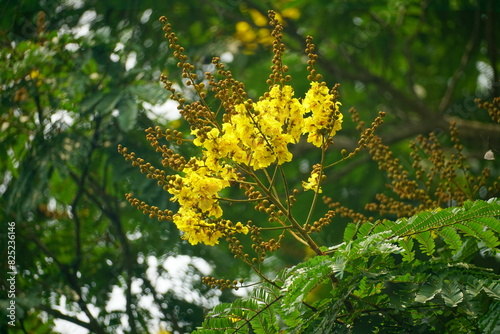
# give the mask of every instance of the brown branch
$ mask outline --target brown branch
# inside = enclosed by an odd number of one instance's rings
[[[131,289],[132,287],[132,278],[134,275],[134,265],[132,261],[136,257],[132,257],[128,241],[124,232],[121,221],[120,217],[116,213],[109,210],[104,210],[108,213],[107,215],[113,224],[116,230],[118,235],[118,239],[122,247],[123,251],[123,259],[125,266],[127,274],[126,279],[126,284],[127,284],[125,292],[126,298],[126,312],[128,316],[128,320],[131,331],[132,334],[138,334],[137,327],[135,321],[136,317],[133,312],[132,306],[133,302],[133,297]]]
[[[317,61],[320,66],[340,80],[360,81],[374,84],[381,93],[389,93],[398,107],[404,110],[412,109],[419,114],[428,118],[435,118],[434,113],[419,99],[413,95],[409,96],[403,91],[396,88],[388,81],[384,78],[373,73],[367,68],[358,63],[354,58],[350,59],[351,68],[337,65],[333,61],[323,58],[318,49],[318,57]],[[297,31],[301,31],[292,22],[288,22],[285,27],[286,33],[297,41],[303,50],[305,47],[305,38]]]
[[[179,323],[180,320],[177,315],[173,311],[172,313],[168,310],[168,306],[172,303],[163,303],[157,296],[156,289],[151,282],[147,277],[142,277],[145,287],[150,290],[153,297],[153,301],[154,301],[161,312],[162,316],[162,320],[168,322],[174,332],[181,332],[184,330]],[[166,304],[167,308],[163,307],[164,304]]]
[[[396,88],[388,81],[384,78],[373,73],[363,66],[358,63],[353,59],[349,59],[352,66],[350,70],[345,66],[338,66],[333,61],[326,59],[320,55],[320,51],[318,49],[318,57],[317,61],[320,66],[340,80],[360,81],[374,84],[381,93],[389,93],[393,98],[396,105],[403,110],[412,110],[426,118],[429,121],[433,122],[437,115],[424,104],[422,100],[415,96],[413,89],[411,89],[412,95],[405,94],[405,92]],[[293,21],[288,21],[284,27],[287,35],[292,38],[299,44],[294,50],[298,53],[305,49],[305,38],[298,32],[300,31]],[[245,1],[249,8],[257,9],[264,15],[268,15],[264,9],[249,1]],[[230,18],[241,20],[242,18],[234,13],[227,13],[223,13]]]
[[[57,310],[55,310],[48,306],[41,304],[43,305],[38,305],[37,308],[38,309],[45,312],[54,317],[60,319],[73,323],[87,329],[91,332],[95,332],[96,329],[89,323],[81,320],[77,318],[66,315],[61,312]]]
[[[76,293],[78,298],[77,302],[81,309],[86,315],[90,320],[89,324],[92,328],[92,332],[98,334],[105,334],[104,330],[93,316],[88,308],[86,303],[84,300],[81,288],[78,282],[78,278],[75,272],[72,271],[70,267],[60,262],[54,254],[50,250],[38,237],[32,230],[28,230],[29,237],[38,247],[44,253],[48,256],[52,258],[54,262],[62,273],[69,285]]]
[[[350,60],[354,71],[349,71],[344,67],[338,66],[320,57],[319,57],[318,61],[324,68],[349,80],[358,80],[367,83],[374,84],[380,93],[388,93],[393,99],[394,105],[398,106],[401,110],[407,110],[416,112],[422,117],[426,117],[428,121],[437,117],[428,106],[421,100],[413,95],[408,95],[403,91],[396,88],[388,81],[384,78],[373,73],[365,67],[360,64],[354,59]]]
[[[466,120],[456,117],[447,117],[446,120],[450,122],[455,122],[458,130],[461,137],[468,137],[476,139],[480,138],[482,135],[482,138],[489,138],[492,140],[500,141],[500,124],[490,123],[486,123],[478,121],[472,120]]]
[[[95,120],[95,130],[93,136],[91,140],[91,146],[88,153],[87,152],[86,162],[81,173],[80,177],[75,180],[77,184],[78,190],[72,202],[71,207],[72,216],[75,223],[75,259],[73,263],[73,267],[75,271],[79,268],[81,260],[81,225],[79,216],[77,210],[78,204],[84,192],[85,186],[85,182],[88,175],[93,153],[98,146],[98,142],[100,134],[99,129],[101,120],[100,116],[96,115]]]
[[[89,183],[95,193],[99,193],[103,198],[99,199],[91,192],[87,188],[83,189],[85,193],[98,208],[102,212],[107,216],[116,230],[119,242],[123,250],[123,260],[126,272],[126,287],[125,291],[126,303],[126,312],[131,330],[131,334],[138,334],[137,327],[135,321],[136,317],[132,308],[133,303],[132,286],[132,279],[134,276],[134,266],[132,254],[127,238],[122,226],[121,219],[119,216],[119,205],[115,205],[115,208],[111,208],[104,205],[104,203],[111,205],[116,199],[111,196],[106,192],[105,188],[97,184],[97,182],[91,178],[89,178],[90,181],[94,181]],[[70,172],[70,176],[76,181],[77,177],[75,173]]]

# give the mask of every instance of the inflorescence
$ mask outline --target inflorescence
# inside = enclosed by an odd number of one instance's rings
[[[455,125],[451,124],[450,131],[455,153],[446,159],[436,134],[418,137],[411,144],[414,171],[409,172],[375,133],[383,121],[383,112],[367,127],[355,110],[351,109],[351,117],[361,135],[356,148],[351,152],[341,150],[342,158],[334,163],[325,166],[325,151],[332,146],[335,135],[342,129],[343,115],[340,111],[338,84],[329,89],[315,67],[317,57],[312,37],[306,37],[307,70],[310,87],[303,98],[295,96],[287,66],[281,61],[286,48],[283,42],[283,28],[273,11],[269,11],[270,24],[273,29],[273,55],[271,72],[266,82],[270,88],[257,101],[249,99],[244,83],[237,81],[216,56],[212,62],[215,71],[205,73],[202,79],[194,69],[166,18],[161,16],[163,31],[179,67],[185,86],[181,92],[167,76],[162,74],[160,79],[172,99],[177,102],[180,113],[190,126],[190,133],[187,137],[179,131],[154,127],[146,130],[148,141],[162,157],[162,168],[158,168],[119,145],[119,152],[143,173],[170,194],[170,200],[179,204],[176,212],[149,205],[127,193],[126,198],[135,207],[151,218],[172,221],[182,233],[182,238],[194,245],[200,243],[213,246],[225,238],[234,257],[242,259],[264,278],[259,268],[267,254],[280,248],[282,240],[287,233],[319,255],[324,254],[310,234],[322,230],[337,215],[348,217],[357,222],[369,221],[374,219],[344,207],[327,196],[321,197],[330,210],[314,222],[312,213],[326,177],[324,170],[366,149],[388,177],[388,186],[398,198],[377,194],[377,202],[365,206],[368,211],[408,216],[422,210],[436,208],[451,200],[462,202],[485,186],[488,170],[476,178],[467,177],[461,184],[456,181],[458,172],[463,179],[467,169]],[[313,166],[307,178],[301,182],[302,189],[290,188],[282,165],[293,160],[291,148],[303,138],[321,152],[321,161]],[[224,218],[224,203],[251,204],[255,210],[268,216],[267,223],[237,222]],[[292,212],[299,192],[309,190],[313,191],[313,199],[307,220],[298,222]],[[205,284],[224,288],[236,288],[241,282],[204,277]],[[175,150],[184,143],[198,148],[200,155],[185,158]],[[239,238],[240,234],[249,234],[255,256],[250,256]],[[498,100],[495,105],[483,104],[495,120],[498,116]],[[198,98],[190,104],[184,96],[187,89],[193,90]],[[278,231],[279,235],[266,241],[262,232],[268,230]],[[224,195],[239,190],[244,193],[244,198],[232,199]],[[220,101],[216,107],[207,102],[208,98]],[[435,179],[441,180],[436,188]]]

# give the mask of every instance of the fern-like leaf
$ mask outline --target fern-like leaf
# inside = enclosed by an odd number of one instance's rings
[[[394,235],[402,236],[411,235],[430,230],[447,226],[455,225],[463,222],[475,220],[475,225],[486,227],[495,231],[500,229],[500,223],[492,217],[496,217],[500,216],[500,202],[496,199],[492,199],[488,201],[468,201],[461,207],[446,208],[439,211],[423,211],[408,219],[401,219],[396,222],[392,229]],[[486,220],[479,219],[486,217]]]
[[[415,259],[415,254],[413,250],[414,243],[412,238],[408,237],[399,240],[398,243],[402,250],[403,250],[401,253],[403,257],[403,260],[407,262],[411,262]]]
[[[493,231],[485,227],[485,223],[495,218],[486,219],[490,217],[480,217],[483,219],[474,219],[462,222],[463,223],[455,224],[456,228],[460,230],[466,234],[474,237],[486,243],[487,246],[493,249],[497,247],[500,243],[499,243],[498,239]]]
[[[493,334],[500,333],[500,301],[496,301],[490,305],[488,312],[480,319],[479,324],[480,324],[482,333],[489,334]]]
[[[441,297],[442,295],[444,301],[447,306],[454,307],[456,306],[463,301],[463,300],[464,295],[458,283],[454,281],[447,280],[443,282],[442,286]]]
[[[446,226],[437,232],[443,239],[447,244],[454,254],[456,254],[461,248],[463,244],[462,240],[460,236],[455,229],[449,226]]]
[[[479,248],[478,245],[477,240],[469,237],[470,238],[464,238],[463,243],[459,250],[454,254],[452,259],[455,261],[460,262],[466,262],[470,260],[477,252]]]
[[[307,261],[300,264],[291,269],[288,277],[285,281],[282,290],[286,294],[283,302],[293,308],[303,301],[309,292],[333,273],[332,266],[334,263],[331,257],[326,255],[324,256],[317,256],[312,258]]]
[[[500,301],[500,282],[498,281],[494,281],[496,282],[492,282],[489,284],[484,286],[483,289],[489,296],[499,301]]]
[[[425,303],[428,301],[432,300],[437,294],[441,293],[442,285],[442,284],[441,280],[433,280],[423,285],[418,292],[415,298],[415,301],[421,303]]]
[[[346,227],[344,231],[344,235],[343,238],[344,242],[348,242],[352,241],[358,229],[358,225],[353,223],[349,223]]]
[[[423,232],[422,232],[415,235],[415,239],[419,242],[422,252],[430,256],[432,256],[435,250],[435,244],[434,237],[431,232],[427,231]]]
[[[277,288],[272,287],[268,284],[254,289],[248,298],[241,298],[236,300],[232,303],[222,303],[218,305],[208,314],[203,323],[202,328],[198,328],[193,334],[208,334],[217,333],[238,334],[250,332],[250,328],[254,333],[263,334],[279,332],[277,314],[273,307],[282,297]]]

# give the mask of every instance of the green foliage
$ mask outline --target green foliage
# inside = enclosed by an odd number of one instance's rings
[[[422,212],[410,218],[391,221],[386,220],[373,223],[350,224],[345,228],[344,242],[325,251],[326,255],[316,256],[291,268],[283,270],[274,282],[264,282],[247,297],[239,299],[232,303],[219,305],[210,312],[202,327],[194,333],[276,333],[280,330],[288,333],[365,332],[398,333],[406,332],[467,333],[473,332],[494,333],[498,330],[498,316],[500,309],[500,276],[488,267],[462,262],[459,253],[471,243],[476,245],[476,255],[494,256],[499,253],[498,248],[500,201],[496,199],[485,201],[469,201],[462,206],[433,211]],[[328,293],[310,302],[307,297],[321,284],[329,285]]]
[[[57,4],[65,16],[55,19],[56,13],[47,10],[51,2],[40,8],[36,1],[22,1],[14,6],[29,2],[33,5],[33,12],[22,11],[10,18],[15,21],[14,26],[34,26],[31,30],[8,28],[0,32],[0,126],[0,222],[0,237],[1,271],[7,273],[6,222],[14,222],[16,227],[16,263],[19,273],[16,277],[16,326],[9,328],[10,332],[54,333],[63,319],[93,333],[116,332],[122,325],[122,318],[127,315],[131,332],[152,330],[153,317],[150,308],[135,306],[154,295],[155,308],[162,313],[162,325],[178,331],[189,331],[193,323],[201,323],[203,308],[201,301],[186,301],[184,297],[171,291],[159,295],[157,283],[145,274],[153,269],[162,279],[169,275],[162,267],[162,261],[175,252],[197,256],[201,250],[186,250],[178,240],[176,232],[168,226],[150,223],[125,204],[124,192],[131,189],[146,199],[153,199],[168,207],[168,199],[160,197],[152,181],[137,180],[132,169],[124,165],[116,150],[118,143],[126,142],[142,151],[151,158],[153,151],[143,137],[143,129],[152,125],[154,121],[166,123],[167,119],[151,116],[144,106],[145,101],[156,106],[168,96],[152,70],[127,68],[126,60],[133,48],[144,51],[136,42],[129,42],[124,50],[114,50],[128,27],[113,34],[101,27],[79,36],[67,27],[59,31],[65,22],[74,27],[80,17],[92,9],[88,4],[79,10],[72,11],[66,4]],[[184,282],[198,292],[209,291],[199,282],[191,282],[199,270],[193,269],[188,272]],[[127,300],[118,310],[107,311],[108,305],[117,292]],[[161,263],[158,269],[148,264],[149,257],[158,257]],[[2,333],[7,310],[3,306],[0,312]],[[138,291],[132,292],[132,283],[145,285]],[[1,293],[0,304],[5,305],[11,301]],[[152,53],[155,62],[161,61],[157,51]],[[86,314],[88,321],[79,320],[81,314]],[[93,307],[101,311],[94,313],[87,312]],[[5,291],[3,275],[0,290]],[[119,58],[110,59],[111,53]],[[45,10],[44,15],[37,10]]]
[[[147,219],[127,206],[122,193],[132,191],[140,198],[167,209],[172,206],[150,180],[143,180],[115,151],[120,142],[152,161],[157,157],[143,138],[143,129],[166,121],[150,116],[142,102],[163,103],[169,96],[157,82],[160,73],[179,74],[176,62],[164,57],[168,48],[156,18],[167,14],[179,30],[179,37],[198,64],[228,51],[235,57],[229,66],[254,98],[267,88],[259,74],[269,70],[268,50],[263,46],[251,54],[239,52],[243,46],[233,35],[237,22],[250,21],[249,8],[265,14],[270,4],[280,11],[291,7],[301,14],[297,19],[287,18],[289,50],[284,56],[292,74],[303,73],[303,41],[306,34],[313,34],[320,55],[317,65],[329,83],[341,82],[346,109],[355,105],[368,120],[379,109],[388,111],[390,116],[383,129],[384,143],[395,144],[403,157],[409,152],[405,140],[419,133],[447,128],[442,119],[459,117],[468,157],[474,164],[470,174],[476,173],[488,138],[494,146],[499,142],[500,130],[473,122],[486,120],[471,101],[478,96],[486,98],[499,92],[495,79],[499,64],[495,59],[498,49],[491,37],[500,28],[500,20],[494,20],[500,1],[447,1],[303,1],[212,1],[203,4],[186,1],[69,1],[7,0],[0,10],[0,222],[17,221],[18,306],[18,323],[13,332],[53,333],[55,320],[65,319],[92,332],[117,332],[134,333],[150,329],[154,322],[178,334],[201,322],[203,311],[199,301],[188,301],[169,291],[161,294],[147,278],[149,256],[160,260],[177,253],[208,258],[218,276],[250,278],[249,269],[239,265],[224,248],[187,247],[178,240],[178,233],[169,225]],[[384,246],[402,249],[392,262],[380,251],[368,264],[362,259],[355,259],[361,267],[374,263],[374,268],[401,261],[407,264],[390,285],[409,293],[389,294],[390,300],[413,300],[417,293],[416,284],[423,284],[429,272],[448,269],[440,266],[426,266],[422,250],[457,263],[481,263],[496,242],[484,226],[498,239],[498,235],[491,221],[486,223],[431,229],[430,235],[401,238]],[[351,280],[357,287],[336,301],[318,294],[330,285],[327,270],[314,266],[323,278],[304,288],[298,275],[294,293],[306,296],[319,312],[297,301],[297,316],[281,308],[284,292],[276,292],[271,285],[264,289],[273,298],[255,309],[276,311],[280,328],[316,328],[317,333],[349,331],[336,320],[349,295],[376,297],[380,287],[367,274]],[[360,211],[384,186],[384,176],[374,177],[375,164],[362,157],[329,174],[324,192]],[[460,290],[464,296],[455,308],[478,315],[479,327],[489,332],[499,331],[500,302],[487,302],[499,293],[491,283],[474,278]],[[273,271],[305,259],[305,249],[283,240],[282,253],[273,258]],[[298,163],[285,166],[287,176],[298,181],[305,174],[299,166],[313,164],[317,156],[307,148],[297,144]],[[350,241],[370,235],[375,227],[370,224],[349,224],[343,238],[354,250],[362,247]],[[347,259],[355,253],[344,248],[331,267],[347,281],[354,272]],[[340,230],[348,220],[337,216],[337,220],[323,232],[324,244],[332,245],[342,241]],[[106,310],[114,286],[130,292],[126,297],[127,310]],[[351,148],[358,139],[346,121],[346,132],[338,136],[338,145]],[[384,320],[369,311],[358,321],[361,328],[379,326]],[[101,310],[91,324],[78,319],[90,306]],[[299,218],[308,214],[298,203],[310,203],[310,194],[301,195],[296,206]],[[250,211],[233,206],[230,215],[252,219]],[[158,313],[141,306],[140,300],[153,297]],[[135,53],[138,66],[127,70],[124,62]],[[0,254],[5,255],[6,236],[3,229],[0,233]],[[448,322],[458,334],[462,325],[459,316]],[[341,155],[333,149],[327,153],[327,164]],[[196,282],[191,290],[206,293],[209,289]],[[261,327],[277,328],[271,315]],[[297,93],[307,90],[307,82],[296,82]],[[498,175],[498,158],[491,163],[493,176]],[[47,18],[39,27],[36,21],[41,10]],[[76,36],[83,25],[90,30],[86,36]],[[245,323],[241,330],[259,326],[256,321]],[[235,297],[226,290],[220,298],[227,301]],[[428,303],[443,297],[443,288]],[[461,295],[446,295],[451,304]],[[73,120],[71,124],[57,117],[62,114]],[[164,279],[166,271],[159,263],[158,270]],[[141,292],[130,290],[142,281]],[[0,261],[1,272],[6,272],[6,261]],[[297,322],[301,315],[314,320]],[[276,284],[284,283],[288,270]],[[305,271],[307,261],[297,265]],[[183,124],[177,130],[190,131]],[[383,242],[380,235],[371,242]],[[478,78],[491,80],[489,86]],[[119,62],[109,59],[118,54]]]
[[[219,333],[224,332],[243,333],[247,333],[250,327],[256,333],[262,334],[278,332],[278,325],[279,318],[277,317],[275,304],[282,298],[279,293],[279,289],[270,285],[264,285],[253,290],[249,298],[241,298],[232,303],[222,303],[218,305],[211,311],[209,316],[204,323],[204,329],[199,329],[194,333]]]

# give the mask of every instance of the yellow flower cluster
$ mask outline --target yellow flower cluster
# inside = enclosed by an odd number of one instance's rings
[[[176,225],[178,229],[184,232],[183,238],[187,240],[192,244],[203,243],[210,245],[217,244],[220,237],[224,236],[223,229],[214,222],[223,215],[217,196],[220,191],[230,185],[229,180],[236,177],[233,170],[227,165],[219,168],[218,173],[204,165],[203,161],[199,160],[192,160],[193,166],[184,168],[185,177],[177,175],[170,181],[170,186],[168,190],[173,196],[170,200],[177,201],[180,205],[180,209],[173,217],[173,221]],[[248,228],[242,226],[238,222],[237,226],[238,232],[248,233]],[[232,228],[225,226],[226,231]]]
[[[162,153],[162,165],[176,171],[177,175],[170,175],[169,171],[159,169],[120,146],[119,152],[171,195],[171,201],[179,203],[179,211],[163,210],[127,195],[131,204],[152,218],[173,221],[182,234],[183,238],[192,244],[203,243],[209,245],[216,245],[221,237],[227,239],[236,258],[244,255],[243,246],[236,243],[234,234],[251,232],[256,251],[260,256],[255,261],[262,261],[265,252],[277,249],[279,241],[260,241],[260,228],[250,221],[245,225],[224,219],[220,201],[253,203],[255,209],[269,215],[269,222],[282,224],[285,229],[296,228],[300,235],[293,232],[293,236],[306,243],[318,254],[323,253],[307,234],[314,230],[302,228],[290,212],[298,190],[286,191],[285,206],[274,182],[282,177],[282,185],[287,186],[286,175],[281,165],[292,160],[291,144],[297,144],[304,135],[311,144],[322,149],[321,163],[313,166],[309,179],[302,183],[303,189],[321,192],[320,184],[325,178],[323,167],[325,149],[333,143],[332,139],[342,126],[343,117],[340,110],[336,85],[330,91],[315,68],[317,56],[311,35],[306,38],[307,70],[311,86],[303,98],[295,98],[292,86],[285,84],[292,79],[282,58],[285,48],[282,38],[283,26],[275,11],[269,11],[268,15],[270,28],[264,28],[267,19],[255,9],[248,9],[256,26],[262,28],[259,43],[271,43],[273,50],[271,73],[266,81],[270,89],[257,101],[250,100],[243,83],[234,79],[232,74],[216,56],[211,62],[215,67],[215,72],[205,72],[205,79],[201,80],[195,72],[195,66],[187,62],[188,57],[166,17],[160,17],[164,32],[187,85],[192,87],[200,99],[188,104],[182,94],[177,91],[173,82],[164,73],[159,78],[176,102],[182,115],[191,127],[192,140],[185,139],[180,131],[170,129],[163,131],[158,127],[148,129],[147,138],[156,151]],[[180,145],[190,141],[201,149],[202,155],[187,159],[169,146],[159,144],[162,138],[174,145]],[[247,198],[230,199],[224,195],[232,185],[238,185]],[[248,35],[249,26],[240,24],[241,40],[251,44],[257,37]],[[207,94],[213,94],[221,103],[216,113],[208,103]],[[294,9],[282,11],[282,17],[296,18],[301,13]],[[271,166],[275,169],[272,174],[265,169]],[[309,216],[303,226],[309,226]],[[218,111],[222,109],[226,112],[222,116]]]
[[[335,135],[336,131],[341,129],[342,116],[338,110],[340,103],[336,102],[326,86],[317,82],[312,82],[311,87],[302,102],[295,98],[293,88],[288,85],[274,85],[264,97],[257,102],[237,104],[227,121],[207,131],[202,131],[198,128],[193,130],[194,144],[204,149],[202,158],[192,160],[183,170],[184,176],[176,175],[170,182],[169,192],[173,195],[172,200],[180,203],[180,210],[173,216],[173,221],[184,234],[184,238],[193,244],[202,243],[213,245],[231,230],[248,234],[248,229],[239,223],[234,227],[227,227],[221,218],[223,213],[219,203],[219,192],[230,185],[230,181],[237,180],[236,166],[257,170],[265,168],[274,163],[279,165],[292,160],[292,155],[287,145],[298,142],[302,134],[307,134],[309,142],[316,146],[320,147],[328,143],[327,139]],[[313,172],[308,181],[303,183],[304,190],[316,190],[320,179],[319,174]]]
[[[230,121],[222,124],[222,132],[217,128],[211,129],[205,138],[197,137],[194,141],[195,145],[204,146],[208,165],[213,168],[220,159],[229,159],[239,164],[251,167],[255,170],[265,168],[275,162],[279,164],[290,161],[293,157],[286,146],[290,143],[296,143],[299,139],[302,132],[303,122],[303,109],[298,99],[293,98],[293,90],[291,86],[284,86],[274,85],[270,91],[267,97],[251,105],[241,104],[235,106],[235,112],[231,117]],[[193,134],[198,135],[199,131],[194,129]]]
[[[271,46],[275,38],[271,35],[271,30],[267,27],[268,23],[268,19],[259,11],[255,9],[248,9],[248,13],[251,18],[251,22],[243,21],[236,22],[235,31],[235,38],[241,42],[244,47],[244,53],[253,53],[257,49],[259,45],[266,46]],[[276,13],[276,17],[279,22],[284,22],[286,18],[293,20],[300,18],[300,11],[296,8],[287,8],[280,13],[282,14]]]
[[[178,201],[181,206],[195,208],[201,212],[218,218],[222,215],[222,211],[217,201],[213,196],[230,184],[227,180],[212,176],[212,171],[205,166],[200,165],[202,161],[195,160],[195,167],[186,167],[183,171],[185,174],[184,178],[176,174],[174,180],[170,181],[173,186],[168,190],[173,196],[173,201]]]
[[[341,129],[342,115],[339,111],[340,102],[332,102],[333,96],[328,93],[328,87],[312,81],[311,87],[302,103],[294,96],[293,87],[286,85],[282,86],[274,85],[266,97],[251,105],[241,104],[235,106],[235,113],[231,116],[230,121],[222,124],[222,131],[217,128],[213,128],[203,137],[199,136],[199,128],[192,131],[196,137],[193,144],[204,147],[207,160],[207,165],[214,169],[220,159],[229,159],[239,164],[251,167],[255,170],[265,168],[276,162],[280,164],[291,161],[292,155],[288,148],[288,144],[297,143],[302,134],[308,134],[308,141],[319,147],[323,146],[327,137],[332,137]]]
[[[311,82],[311,89],[307,92],[302,106],[308,111],[312,111],[312,115],[305,120],[304,133],[308,133],[308,142],[320,148],[324,143],[325,136],[333,137],[341,128],[343,116],[339,111],[340,102],[332,102],[333,95],[329,94],[328,87],[317,82]]]

